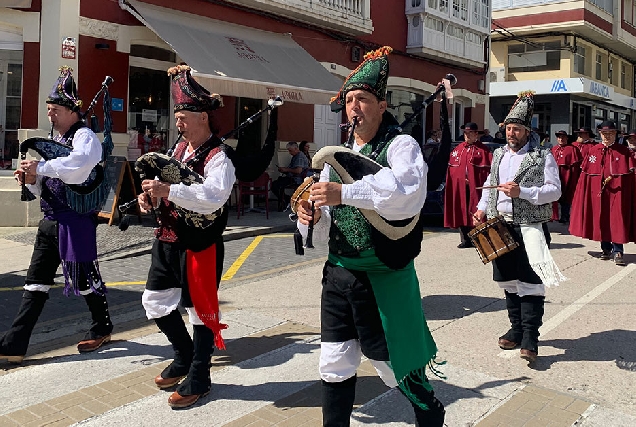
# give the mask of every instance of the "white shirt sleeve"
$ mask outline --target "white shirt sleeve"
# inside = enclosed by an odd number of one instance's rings
[[[544,169],[544,183],[542,186],[526,187],[520,187],[521,192],[519,197],[528,201],[535,205],[540,205],[557,201],[561,195],[561,186],[558,167],[552,153],[547,153]]]
[[[101,161],[102,153],[102,148],[101,143],[95,134],[88,128],[84,127],[79,129],[75,134],[72,141],[72,151],[67,157],[60,157],[46,161],[42,160],[38,163],[37,170],[37,174],[53,178],[58,178],[67,184],[80,184],[86,181],[95,165]]]
[[[498,191],[495,189],[483,189],[482,192],[480,200],[477,206],[477,210],[486,211],[487,207],[488,200],[490,196],[490,192],[493,191]],[[490,180],[491,174],[489,173],[484,183],[483,182],[483,186],[489,186],[490,184]]]
[[[387,151],[387,160],[390,167],[384,167],[375,174],[365,176],[360,180],[353,183],[342,185],[342,203],[359,208],[375,211],[388,220],[398,220],[410,218],[419,213],[425,201],[427,189],[426,184],[427,166],[423,159],[420,146],[413,138],[407,135],[399,135],[393,141]]]
[[[34,195],[38,196],[41,194],[42,180],[42,175],[36,175],[36,183],[34,184],[26,184],[26,186]]]
[[[331,222],[330,210],[328,206],[324,206],[320,208],[321,210],[321,219],[314,226],[312,237],[313,241],[328,241]],[[329,182],[330,170],[330,166],[327,163],[321,172],[319,182]],[[297,228],[305,239],[307,236],[308,226],[304,225],[297,221]]]
[[[196,184],[186,185],[182,183],[171,185],[168,200],[185,209],[204,214],[209,214],[214,212],[223,206],[230,196],[235,180],[235,168],[231,161],[223,151],[221,151],[209,160],[204,169],[204,182],[201,184]]]

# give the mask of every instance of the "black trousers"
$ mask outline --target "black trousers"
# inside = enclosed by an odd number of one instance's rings
[[[151,252],[151,264],[146,285],[146,289],[156,291],[178,288],[182,289],[181,298],[181,305],[184,307],[193,307],[188,287],[187,276],[186,249],[178,243],[168,243],[155,239]],[[224,253],[224,246],[222,237],[215,242],[216,246],[216,275],[217,281],[216,285],[218,290],[222,274]]]
[[[37,284],[53,286],[57,270],[61,263],[59,251],[58,232],[58,222],[53,220],[42,219],[39,224],[30,264],[26,275],[25,284]],[[89,290],[89,284],[85,274],[81,270],[78,285],[80,292]]]

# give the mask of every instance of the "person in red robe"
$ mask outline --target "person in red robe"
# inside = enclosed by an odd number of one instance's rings
[[[461,127],[464,131],[464,142],[460,143],[451,153],[446,178],[444,209],[444,226],[450,228],[459,228],[461,241],[457,248],[464,248],[471,247],[472,243],[468,237],[468,232],[474,228],[472,216],[476,211],[477,204],[480,200],[482,191],[476,188],[483,184],[489,173],[492,159],[492,152],[478,139],[481,133],[477,124],[471,122]]]
[[[562,194],[558,202],[553,202],[553,220],[557,220],[561,223],[567,223],[570,219],[570,210],[572,202],[581,170],[582,155],[578,148],[577,148],[570,143],[569,136],[566,131],[561,130],[555,133],[558,145],[553,146],[551,150],[559,168],[559,174]],[[561,209],[560,219],[559,216],[559,205]]]
[[[581,152],[583,158],[585,158],[589,150],[598,143],[594,139],[596,136],[589,127],[584,127],[572,132],[577,136],[576,140],[572,145],[578,148]]]
[[[604,121],[599,127],[603,142],[592,147],[582,161],[582,173],[575,194],[572,206],[572,218],[569,230],[572,235],[602,242],[600,259],[607,260],[613,258],[616,265],[626,265],[623,256],[623,243],[636,242],[636,180],[634,176],[636,161],[627,146],[616,143],[616,124],[611,121]]]

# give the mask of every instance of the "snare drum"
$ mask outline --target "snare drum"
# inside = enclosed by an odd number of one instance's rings
[[[486,222],[479,225],[469,232],[468,235],[479,254],[483,263],[486,264],[494,259],[499,257],[517,248],[519,244],[514,238],[510,231],[508,226],[502,216],[497,216],[486,221]]]

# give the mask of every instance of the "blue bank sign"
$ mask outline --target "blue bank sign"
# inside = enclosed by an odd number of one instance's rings
[[[550,92],[554,93],[555,92],[568,92],[568,89],[564,80],[562,79],[558,79],[560,80],[555,80],[552,85]]]
[[[590,83],[590,87],[588,93],[601,97],[606,98],[610,98],[610,90],[609,86],[592,81]]]

